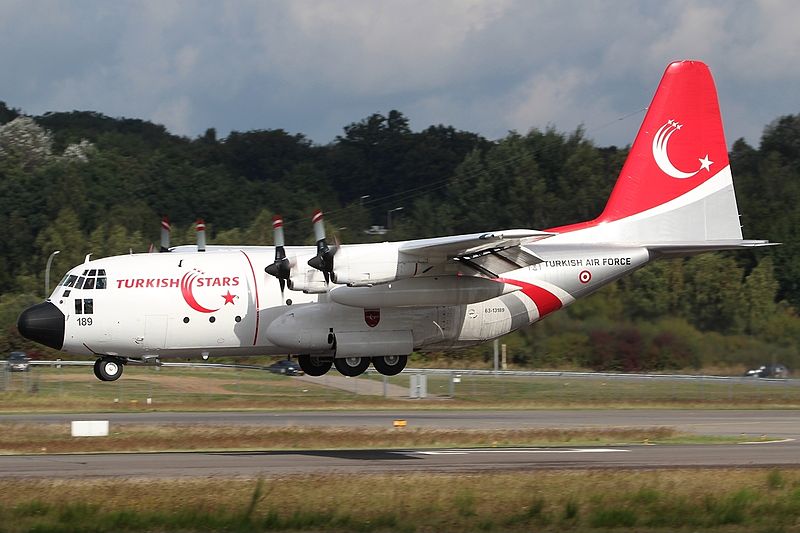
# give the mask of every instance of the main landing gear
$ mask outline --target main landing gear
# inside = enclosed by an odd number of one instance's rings
[[[101,357],[94,364],[94,373],[97,378],[102,381],[115,381],[122,375],[124,367],[120,359],[109,357]]]
[[[348,357],[344,358],[338,358],[334,359],[334,364],[337,370],[344,376],[353,377],[360,375],[366,371],[370,363],[370,359],[365,357]]]
[[[342,375],[353,377],[363,374],[371,363],[380,374],[391,376],[398,374],[404,369],[407,363],[408,357],[404,355],[367,357],[351,357],[339,358],[305,355],[301,355],[297,358],[300,366],[306,375],[313,376],[321,376],[325,374],[334,366]]]
[[[333,363],[333,357],[321,357],[306,355],[300,355],[298,358],[298,364],[306,375],[317,377],[326,374],[330,369]]]

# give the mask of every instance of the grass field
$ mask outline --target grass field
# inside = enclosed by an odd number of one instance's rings
[[[428,399],[410,401],[406,399],[359,394],[368,380],[379,385],[384,377],[374,374],[346,380],[345,390],[331,386],[328,376],[305,381],[255,370],[159,368],[129,366],[120,380],[109,383],[98,382],[88,367],[51,368],[39,367],[28,373],[11,373],[0,375],[0,412],[62,411],[174,410],[263,409],[397,408],[401,404],[405,409],[446,408],[600,408],[673,407],[754,408],[800,408],[800,386],[797,382],[665,380],[544,377],[461,376],[461,383],[451,384],[449,375],[428,375]],[[398,375],[387,382],[408,389],[410,375]]]
[[[654,532],[681,531],[744,532],[800,532],[800,470],[718,469],[712,470],[592,471],[457,474],[325,475],[286,476],[261,479],[192,479],[184,480],[138,479],[0,481],[0,531],[7,533],[34,531],[81,531],[104,532],[133,531],[363,531],[438,532],[461,531],[621,531]]]
[[[665,427],[631,428],[549,429],[464,430],[444,429],[394,429],[297,427],[168,425],[114,424],[108,437],[72,438],[68,424],[10,424],[0,424],[0,454],[27,454],[50,453],[212,450],[277,450],[458,447],[501,447],[554,445],[615,445],[641,443],[665,444],[686,443],[728,443],[740,440],[735,437],[714,437],[679,433],[674,429]]]

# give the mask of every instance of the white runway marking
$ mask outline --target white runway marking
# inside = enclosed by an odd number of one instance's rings
[[[785,438],[783,439],[764,441],[755,441],[739,442],[738,444],[744,445],[767,444],[772,444],[792,442],[796,440],[792,438]]]
[[[556,453],[560,454],[571,453],[597,453],[620,452],[630,452],[626,449],[606,448],[572,448],[568,449],[548,448],[489,448],[487,449],[452,449],[424,451],[413,451],[413,453],[424,455],[465,455],[483,453],[495,454],[502,453],[511,453],[534,454],[548,453],[552,454]]]

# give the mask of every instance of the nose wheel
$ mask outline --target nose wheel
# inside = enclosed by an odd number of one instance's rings
[[[104,357],[98,359],[94,364],[94,373],[97,378],[102,381],[115,381],[122,375],[124,367],[120,361],[116,359],[108,357]]]

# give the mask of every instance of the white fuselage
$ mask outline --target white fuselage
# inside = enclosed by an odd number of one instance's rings
[[[273,247],[225,248],[206,252],[174,251],[169,253],[128,255],[91,260],[71,270],[49,299],[65,314],[64,351],[77,354],[107,355],[131,358],[298,354],[324,354],[338,357],[392,355],[406,355],[415,350],[430,351],[470,345],[500,336],[532,323],[648,262],[648,250],[639,247],[565,248],[554,241],[553,246],[537,245],[536,253],[545,262],[509,272],[493,280],[458,271],[459,265],[426,270],[424,258],[405,269],[396,281],[357,287],[331,283],[326,292],[280,291],[278,280],[264,271],[274,258]],[[321,281],[316,270],[306,268],[304,259],[313,255],[313,248],[286,248],[298,276],[305,276],[312,284]],[[401,243],[386,243],[376,261],[398,264],[397,253],[388,249]],[[366,267],[366,271],[378,270],[383,278],[393,275],[386,267]],[[93,275],[94,283],[77,282]],[[104,282],[97,280],[103,272]]]

